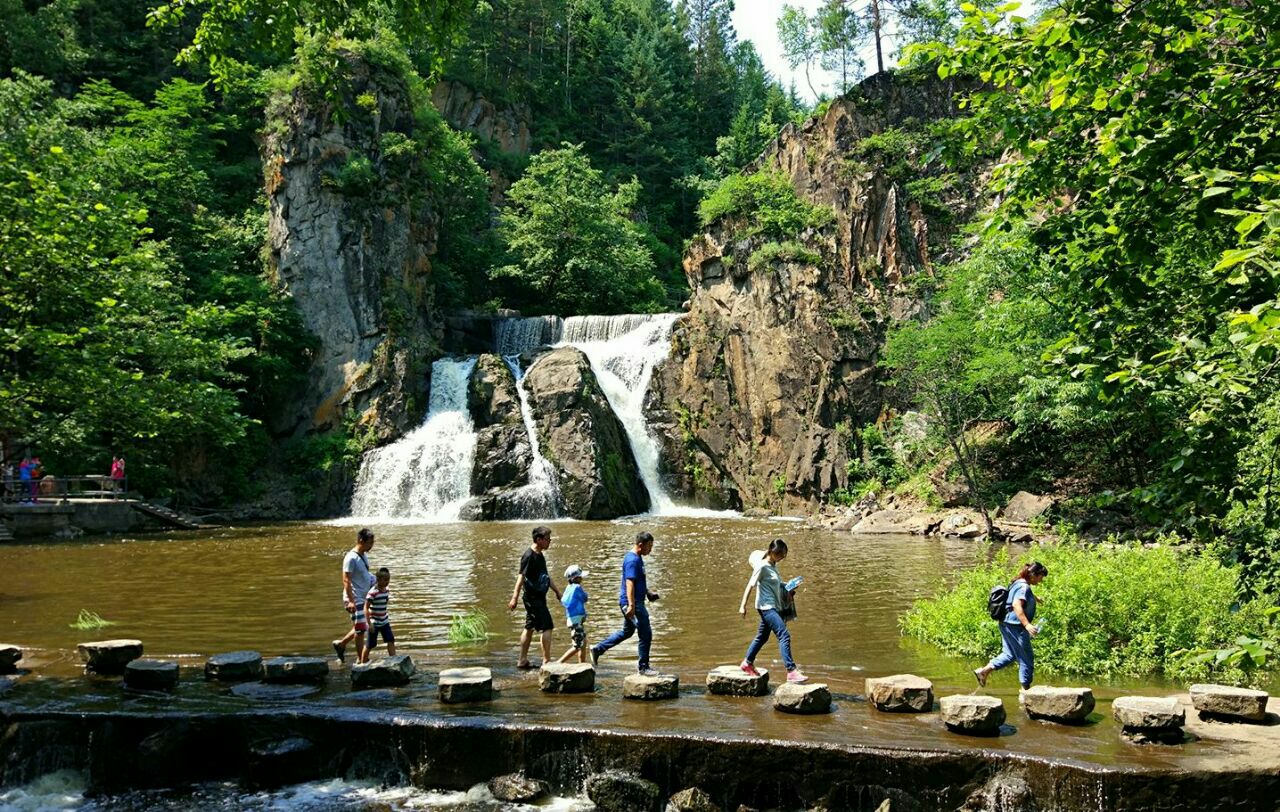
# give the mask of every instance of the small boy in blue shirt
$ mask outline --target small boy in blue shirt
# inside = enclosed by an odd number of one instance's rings
[[[573,646],[557,661],[561,663],[569,661],[576,652],[579,662],[587,662],[586,634],[584,624],[587,613],[585,607],[589,597],[582,584],[582,580],[588,573],[575,564],[567,568],[564,574],[568,584],[560,600],[565,607]]]

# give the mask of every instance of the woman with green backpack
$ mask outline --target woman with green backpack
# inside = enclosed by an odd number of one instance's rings
[[[1016,662],[1018,666],[1019,681],[1023,690],[1030,688],[1034,672],[1034,656],[1031,642],[1040,630],[1033,623],[1036,614],[1037,600],[1032,588],[1041,583],[1048,573],[1047,568],[1039,562],[1031,562],[1022,567],[1018,576],[1009,587],[1004,602],[1003,617],[998,617],[1002,642],[1002,652],[985,666],[973,672],[979,685],[985,687],[988,676],[993,672]]]

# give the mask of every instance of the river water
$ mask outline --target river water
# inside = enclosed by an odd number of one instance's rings
[[[994,674],[986,692],[1004,698],[1010,725],[999,739],[970,739],[945,732],[936,715],[878,714],[859,698],[865,677],[909,672],[933,679],[936,696],[973,692],[972,661],[948,657],[898,634],[897,618],[915,599],[931,593],[974,561],[980,548],[968,541],[865,536],[806,529],[793,522],[681,518],[644,518],[619,522],[556,522],[548,562],[558,584],[569,563],[589,570],[589,639],[598,640],[616,628],[620,561],[638,530],[650,529],[658,540],[647,565],[650,587],[664,596],[652,607],[654,668],[680,675],[684,693],[678,701],[652,704],[621,701],[621,679],[634,668],[634,639],[601,659],[595,695],[551,697],[539,694],[536,673],[514,669],[524,613],[507,611],[519,556],[528,544],[530,523],[476,523],[378,526],[371,562],[391,569],[392,620],[402,653],[411,653],[421,672],[472,664],[492,667],[499,694],[492,704],[458,710],[439,705],[427,683],[406,689],[406,708],[429,715],[485,715],[520,721],[622,730],[649,730],[896,747],[996,748],[1067,760],[1138,767],[1204,764],[1234,756],[1227,745],[1204,742],[1165,748],[1139,748],[1122,743],[1110,715],[1110,699],[1128,693],[1168,695],[1186,688],[1152,681],[1089,681],[1099,701],[1096,725],[1068,728],[1030,721],[1018,710],[1015,669]],[[340,562],[355,537],[353,526],[295,523],[110,540],[0,546],[0,639],[26,648],[31,675],[8,699],[37,704],[46,689],[51,703],[65,696],[67,679],[81,674],[74,646],[91,639],[135,637],[144,641],[148,657],[176,658],[187,667],[183,684],[167,705],[236,709],[247,703],[197,679],[204,657],[222,651],[253,648],[265,654],[326,654],[347,623],[340,599]],[[749,573],[748,554],[779,535],[788,541],[792,552],[781,568],[784,577],[805,576],[792,629],[795,658],[812,680],[828,683],[838,703],[834,714],[800,718],[772,712],[767,699],[737,700],[704,694],[704,673],[717,664],[738,664],[755,629],[755,613],[741,619],[736,611]],[[492,635],[479,645],[452,646],[447,639],[451,616],[477,608],[490,616]],[[322,694],[299,701],[353,706],[346,678],[335,674]],[[125,703],[116,687],[86,689],[83,703],[101,710]],[[70,628],[81,608],[96,612],[116,625],[88,633]],[[769,641],[756,663],[782,678],[776,642]],[[562,612],[556,607],[555,657],[569,645]],[[1044,675],[1042,684],[1076,684]]]

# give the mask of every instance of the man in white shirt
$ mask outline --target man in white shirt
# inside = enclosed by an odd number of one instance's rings
[[[368,627],[364,612],[364,599],[376,582],[366,555],[373,547],[375,540],[374,533],[366,527],[358,531],[356,545],[344,556],[342,572],[343,586],[342,600],[351,621],[351,628],[341,639],[333,641],[333,647],[339,660],[345,663],[345,649],[347,644],[355,638],[358,662],[363,651]]]

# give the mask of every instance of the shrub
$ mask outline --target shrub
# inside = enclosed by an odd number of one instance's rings
[[[815,252],[794,241],[787,241],[782,243],[772,242],[766,243],[752,253],[748,260],[748,268],[753,272],[757,272],[777,261],[816,265],[821,262],[821,256]]]
[[[1050,575],[1035,591],[1045,599],[1036,620],[1048,619],[1036,642],[1037,667],[1047,673],[1116,676],[1162,675],[1176,680],[1204,677],[1210,666],[1186,656],[1186,651],[1221,648],[1247,630],[1261,628],[1266,607],[1260,600],[1238,605],[1239,568],[1224,566],[1211,554],[1182,552],[1169,547],[1111,546],[1088,547],[1064,544],[1032,547],[1018,561],[1039,560],[1048,567]],[[1009,583],[1018,569],[1003,550],[993,559],[963,573],[956,584],[935,597],[918,601],[900,620],[901,631],[956,655],[985,659],[1000,650],[998,626],[986,613],[986,599],[991,586]],[[1246,675],[1237,669],[1216,672],[1215,680],[1241,681]]]
[[[741,216],[748,219],[747,233],[779,241],[793,238],[806,228],[817,228],[830,222],[835,215],[830,208],[817,206],[802,200],[797,196],[789,180],[780,172],[763,169],[749,175],[736,174],[727,177],[699,204],[699,218],[704,227],[725,216]]]

